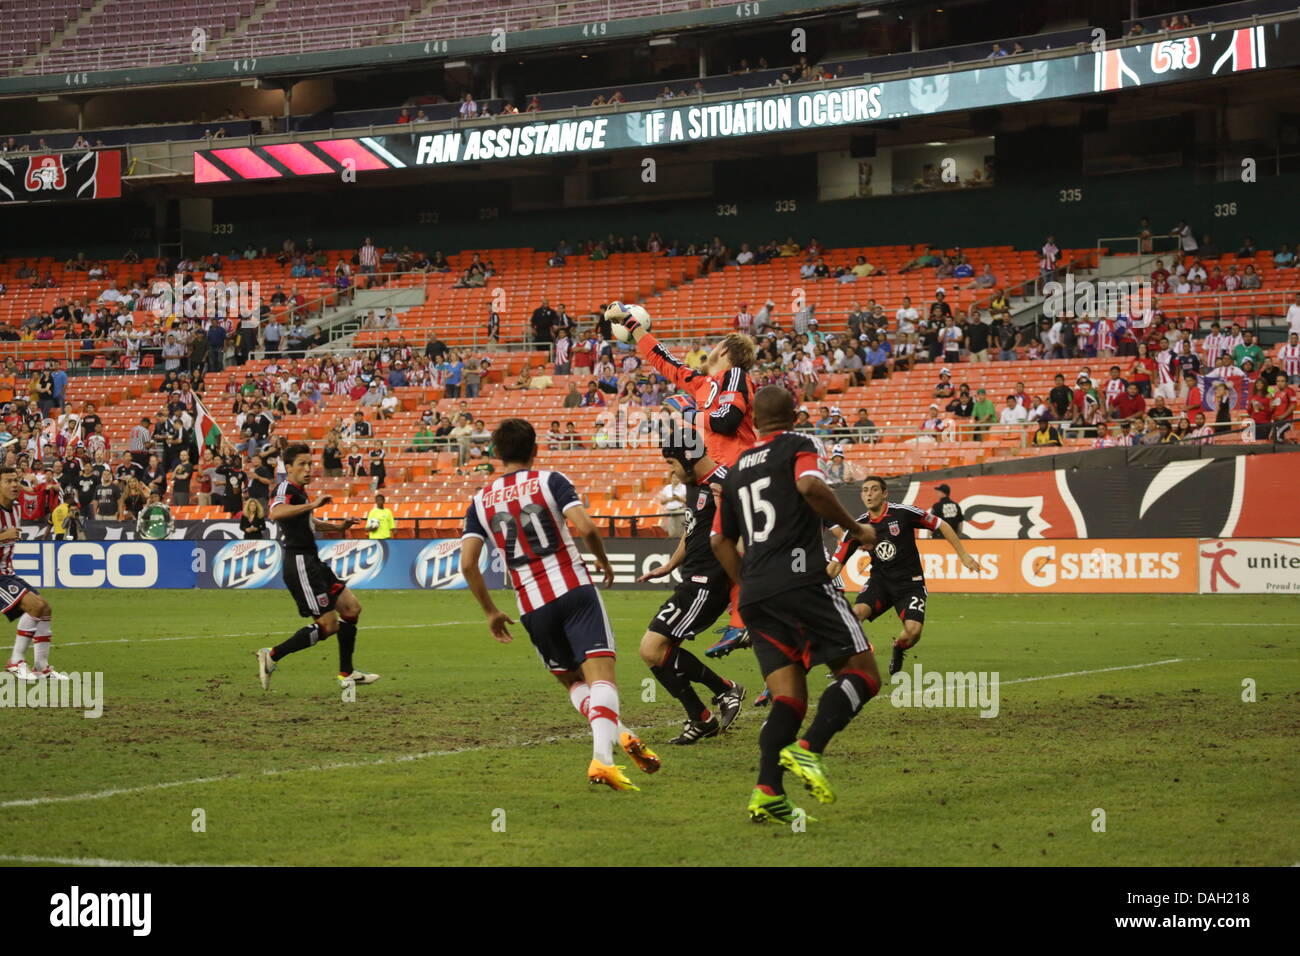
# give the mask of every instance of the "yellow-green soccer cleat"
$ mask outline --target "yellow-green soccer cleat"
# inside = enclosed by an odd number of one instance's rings
[[[816,800],[824,804],[834,803],[835,797],[826,774],[821,755],[809,751],[796,741],[781,750],[779,758],[781,766],[795,775]]]
[[[642,772],[649,774],[657,772],[660,768],[661,762],[657,754],[643,743],[637,735],[625,731],[620,734],[619,742],[621,747]]]
[[[606,765],[593,757],[588,770],[588,779],[590,784],[594,786],[604,785],[618,791],[639,791],[639,788],[632,784],[623,772],[622,767],[615,765]]]
[[[769,795],[756,787],[753,791],[747,809],[751,820],[756,823],[771,822],[790,824],[801,816],[804,822],[816,822],[816,819],[792,804],[786,794]]]

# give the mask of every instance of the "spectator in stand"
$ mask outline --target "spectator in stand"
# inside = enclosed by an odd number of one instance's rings
[[[1157,363],[1149,354],[1147,343],[1142,342],[1138,344],[1137,354],[1130,368],[1127,381],[1137,388],[1138,392],[1145,397],[1150,397],[1152,393],[1151,382],[1157,370]]]
[[[1232,412],[1236,404],[1235,392],[1231,390],[1225,381],[1215,381],[1213,394],[1211,400],[1211,407],[1215,414],[1214,431],[1216,435],[1226,433],[1231,430]]]
[[[549,345],[552,341],[552,330],[558,318],[557,313],[550,307],[548,298],[543,298],[539,306],[532,314],[530,321],[530,327],[532,335],[532,343],[540,345]]]
[[[478,105],[475,102],[471,93],[467,92],[463,94],[463,96],[458,112],[459,116],[462,120],[474,118],[479,115]]]
[[[1177,406],[1185,410],[1186,414],[1191,414],[1196,410],[1203,407],[1204,395],[1198,375],[1190,370],[1183,373],[1181,385],[1175,399]]]
[[[1259,367],[1264,355],[1264,351],[1254,340],[1253,332],[1246,330],[1241,333],[1242,342],[1233,349],[1233,362],[1240,368],[1246,360],[1252,361],[1255,367]]]
[[[596,381],[593,380],[588,383],[587,391],[583,396],[581,400],[581,407],[604,407],[606,404],[605,398]]]
[[[655,501],[664,514],[661,524],[670,539],[679,538],[682,532],[686,502],[687,489],[684,483],[674,476],[673,472],[669,471],[667,484],[656,494]]]
[[[1050,417],[1045,415],[1038,419],[1038,428],[1031,434],[1030,443],[1035,446],[1052,446],[1059,447],[1063,444],[1059,429],[1052,423]]]
[[[190,461],[190,452],[187,447],[180,452],[178,461],[171,474],[172,504],[177,507],[188,506],[191,502],[191,487],[196,472]]]
[[[1256,379],[1253,383],[1246,402],[1246,414],[1254,425],[1254,441],[1268,441],[1271,436],[1271,425],[1273,417],[1272,396],[1268,387],[1263,379]]]
[[[1132,421],[1143,418],[1146,412],[1146,402],[1136,382],[1130,381],[1127,386],[1124,394],[1120,395],[1113,403],[1114,412],[1119,419]]]
[[[1064,375],[1059,373],[1054,378],[1054,386],[1048,394],[1048,403],[1054,419],[1059,421],[1071,419],[1074,401],[1074,392],[1065,383]]]
[[[1006,404],[999,417],[999,423],[1003,425],[1017,425],[1022,424],[1028,419],[1028,412],[1025,406],[1017,401],[1016,395],[1007,395]]]
[[[1214,428],[1207,423],[1205,412],[1198,411],[1193,414],[1192,427],[1188,437],[1191,442],[1203,444],[1212,440],[1214,433]]]
[[[1279,378],[1272,390],[1273,433],[1272,438],[1274,442],[1290,441],[1291,419],[1296,415],[1297,397],[1297,390],[1285,379]]]
[[[565,431],[564,435],[566,446],[569,450],[581,450],[585,447],[577,433],[575,423],[569,420],[565,425]]]
[[[245,499],[239,523],[242,536],[244,540],[264,540],[267,534],[265,503],[260,499],[251,495]]]

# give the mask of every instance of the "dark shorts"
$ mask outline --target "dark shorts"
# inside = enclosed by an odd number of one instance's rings
[[[664,603],[650,624],[647,630],[661,635],[676,643],[693,639],[700,633],[710,627],[730,605],[730,580],[706,584],[684,581]]]
[[[39,594],[37,590],[29,585],[21,577],[14,575],[1,575],[0,580],[0,605],[6,618],[11,621],[17,620],[24,613],[19,605],[25,594],[30,593]]]
[[[538,609],[522,615],[520,619],[545,666],[554,674],[577,670],[586,659],[593,657],[615,657],[614,637],[598,591],[593,585],[585,585],[569,591]]]
[[[867,621],[873,621],[891,607],[896,611],[901,620],[913,620],[923,624],[925,619],[925,606],[928,594],[924,581],[908,582],[902,585],[892,584],[874,576],[869,578],[867,585],[857,596],[855,604],[866,605],[869,610]]]
[[[831,582],[784,591],[739,608],[752,638],[754,653],[764,677],[792,663],[800,664],[806,671],[817,665],[833,662],[872,649],[861,626],[841,592]]]
[[[285,551],[283,561],[283,580],[296,602],[301,616],[316,619],[334,610],[338,597],[346,587],[346,583],[338,578],[333,571],[315,555]]]

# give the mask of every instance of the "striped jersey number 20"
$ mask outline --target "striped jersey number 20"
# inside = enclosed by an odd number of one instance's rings
[[[776,520],[776,511],[771,503],[763,499],[762,493],[771,483],[771,477],[764,477],[742,486],[738,490],[747,531],[746,540],[751,543],[761,543],[767,540],[773,530]],[[761,530],[755,527],[755,514],[763,518]]]
[[[558,534],[552,539],[546,526],[547,510],[543,505],[532,503],[522,506],[519,521],[507,511],[497,511],[490,519],[491,530],[504,538],[509,562],[525,562],[531,557],[542,557],[554,553],[558,548]],[[520,529],[524,532],[521,541]]]

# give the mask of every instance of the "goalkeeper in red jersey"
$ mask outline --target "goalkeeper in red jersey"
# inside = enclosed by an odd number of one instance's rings
[[[619,302],[612,302],[605,314],[606,318],[627,328],[637,350],[657,372],[690,396],[689,400],[679,396],[669,397],[664,406],[680,413],[702,436],[707,456],[720,466],[732,467],[741,452],[753,446],[756,440],[751,404],[754,390],[748,374],[754,365],[756,352],[754,341],[747,335],[736,331],[725,335],[708,353],[703,372],[692,369],[676,358]],[[720,657],[748,644],[748,636],[737,612],[733,592],[731,623],[721,631],[722,638],[704,653],[709,657]],[[708,484],[709,477],[701,477],[700,484]]]

